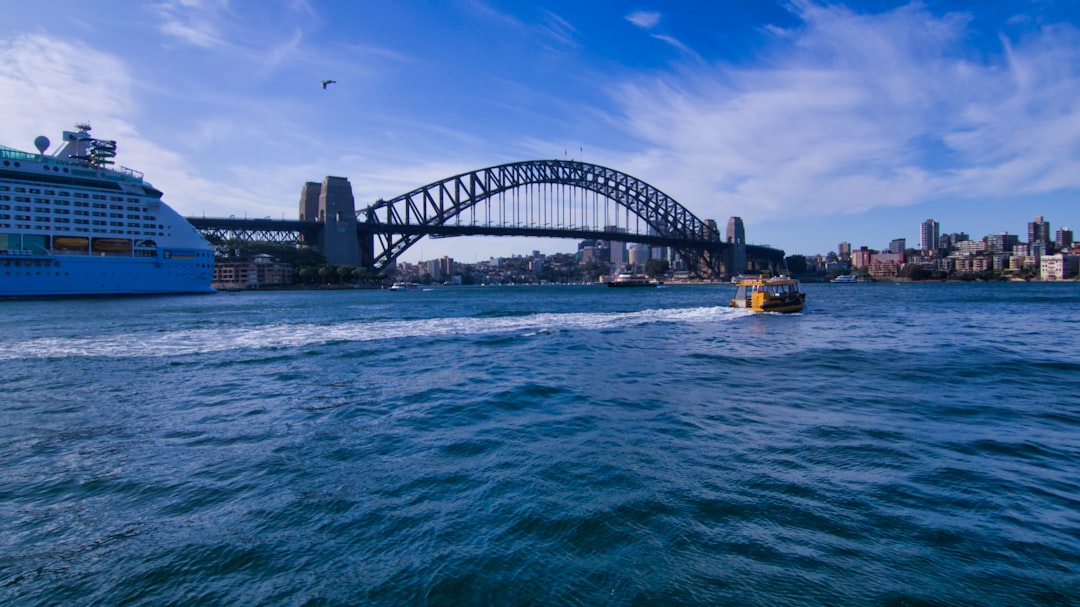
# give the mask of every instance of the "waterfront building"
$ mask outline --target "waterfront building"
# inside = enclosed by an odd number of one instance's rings
[[[872,260],[868,268],[869,274],[874,277],[894,277],[899,275],[899,271],[903,261],[903,253],[891,253],[877,253],[872,256]]]
[[[1067,250],[1073,245],[1073,232],[1068,227],[1064,227],[1056,231],[1054,240],[1056,248],[1059,250]]]
[[[1028,240],[1029,244],[1040,242],[1051,243],[1050,232],[1050,223],[1045,221],[1042,216],[1036,216],[1033,222],[1028,222]]]
[[[877,253],[877,251],[869,249],[864,245],[857,250],[851,252],[851,264],[854,269],[860,269],[867,268],[873,260],[873,255]]]
[[[454,263],[453,258],[447,257],[449,256],[444,256],[438,260],[438,264],[440,273],[442,277],[450,277],[453,273],[453,267]]]
[[[420,262],[424,273],[430,276],[433,281],[438,282],[442,281],[443,277],[439,260],[429,260],[429,261]]]
[[[906,249],[906,238],[899,238],[897,239],[893,239],[890,243],[888,249],[889,253],[903,253]]]
[[[927,251],[937,250],[940,244],[939,223],[930,218],[920,224],[920,250]]]
[[[219,258],[215,259],[214,273],[212,286],[218,289],[225,290],[248,289],[268,286],[292,284],[292,265],[278,262],[269,255],[259,254],[250,257],[240,258]]]
[[[987,248],[987,243],[983,240],[974,241],[969,239],[967,240],[959,241],[954,244],[955,249],[960,253],[966,255],[973,255],[979,253],[985,252]]]
[[[1044,280],[1066,280],[1076,277],[1080,268],[1080,256],[1076,255],[1061,254],[1042,256],[1040,260],[1040,277]]]

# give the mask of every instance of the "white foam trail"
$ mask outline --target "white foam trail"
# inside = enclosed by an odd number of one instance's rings
[[[458,317],[400,321],[351,321],[328,325],[310,323],[265,325],[254,327],[220,327],[180,330],[164,333],[141,333],[83,338],[48,337],[7,344],[0,349],[0,359],[87,357],[167,357],[245,349],[302,347],[340,341],[353,342],[415,338],[509,334],[534,336],[567,329],[594,330],[664,322],[701,323],[724,321],[744,316],[750,312],[722,307],[648,310],[626,313],[546,313],[515,317],[480,318]]]

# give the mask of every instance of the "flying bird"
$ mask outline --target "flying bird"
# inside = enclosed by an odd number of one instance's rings
[[[327,89],[328,85],[336,83],[336,81],[334,80],[322,80],[322,87],[324,90]]]

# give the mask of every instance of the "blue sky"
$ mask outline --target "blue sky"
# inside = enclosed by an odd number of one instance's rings
[[[1026,237],[1026,223],[1041,214],[1057,228],[1080,230],[1080,10],[1076,1],[926,2],[696,1],[645,3],[558,1],[335,2],[314,0],[160,0],[155,2],[56,0],[3,4],[0,14],[0,144],[31,151],[34,137],[43,134],[55,141],[76,122],[90,121],[96,136],[119,141],[118,163],[144,172],[182,215],[296,217],[301,184],[333,174],[350,178],[359,207],[464,171],[518,160],[571,157],[619,169],[649,182],[704,218],[744,217],[748,241],[808,254],[832,251],[841,240],[880,249],[899,236],[916,246],[920,221],[934,217],[945,233],[965,231],[976,237],[1006,231]],[[447,255],[468,262],[537,249],[547,252],[575,250],[573,241],[498,238],[424,240],[402,257],[410,261]],[[323,91],[320,80],[338,81]]]

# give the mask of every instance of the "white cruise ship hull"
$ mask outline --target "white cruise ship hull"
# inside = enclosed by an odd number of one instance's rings
[[[213,257],[205,252],[192,251],[178,257],[192,257],[192,259],[172,259],[92,256],[50,255],[6,255],[0,252],[0,297],[36,297],[90,295],[126,295],[204,293],[215,292],[210,286],[213,269]]]
[[[44,153],[50,144],[45,136],[34,141],[39,153],[35,154],[0,146],[0,298],[91,295],[129,295],[215,292],[210,285],[213,277],[214,250],[189,223],[161,199],[163,194],[143,179],[142,173],[122,167],[111,166],[117,143],[89,137],[90,125],[82,124],[76,132],[64,131],[64,147],[53,156]]]

